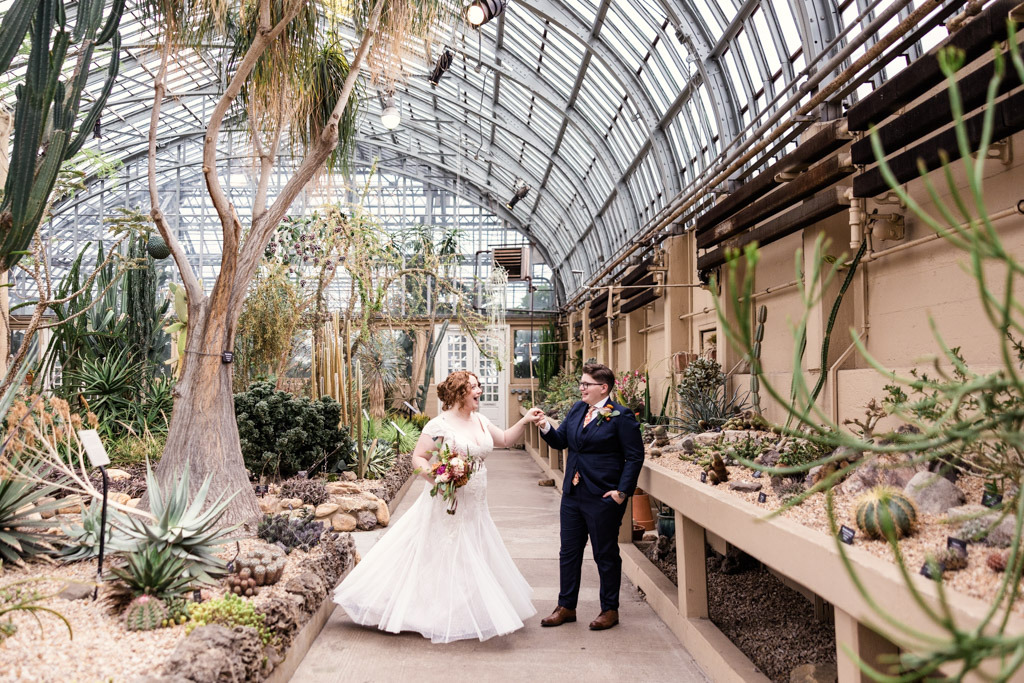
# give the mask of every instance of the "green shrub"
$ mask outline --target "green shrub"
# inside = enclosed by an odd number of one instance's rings
[[[298,398],[286,392],[275,390],[273,384],[257,381],[245,392],[235,395],[235,407],[242,452],[246,467],[256,476],[264,475],[290,477],[301,471],[332,470],[342,468],[351,455],[353,444],[346,427],[340,427],[341,405],[327,396],[314,401],[307,398]]]
[[[166,442],[166,433],[150,434],[141,437],[131,434],[107,440],[106,446],[111,462],[111,466],[120,467],[148,462],[157,462],[162,455]]]
[[[195,605],[190,610],[191,615],[189,622],[186,626],[186,634],[198,627],[206,625],[217,624],[232,628],[236,626],[250,627],[257,631],[264,645],[271,643],[274,637],[273,633],[264,624],[265,618],[264,614],[257,612],[253,603],[232,593],[228,593],[222,598],[216,599]]]

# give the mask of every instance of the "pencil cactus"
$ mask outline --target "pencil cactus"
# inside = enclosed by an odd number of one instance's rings
[[[29,33],[31,46],[24,79],[15,89],[14,137],[3,201],[0,205],[0,269],[7,270],[17,263],[28,247],[44,215],[62,163],[81,149],[104,107],[119,69],[120,35],[117,30],[124,7],[124,0],[115,0],[104,20],[105,0],[83,0],[78,3],[74,28],[69,30],[63,2],[59,0],[15,0],[0,24],[0,73],[8,70],[25,35]],[[96,47],[110,42],[111,56],[103,89],[79,123],[79,112]],[[67,81],[61,80],[66,55],[74,44],[78,56],[74,69]]]
[[[890,529],[897,539],[912,534],[916,526],[917,516],[916,508],[911,500],[899,490],[892,487],[880,486],[872,489],[859,498],[856,505],[856,525],[868,536],[874,538],[886,538]]]

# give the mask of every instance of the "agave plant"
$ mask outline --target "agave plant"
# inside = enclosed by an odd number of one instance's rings
[[[81,517],[81,524],[71,525],[61,524],[62,531],[68,540],[66,544],[59,552],[60,558],[67,563],[95,558],[99,552],[99,533],[102,511],[102,504],[94,498],[88,508],[82,508]],[[118,553],[131,552],[138,549],[138,543],[132,540],[122,529],[128,525],[127,516],[114,509],[108,509],[104,543],[105,552]]]
[[[35,529],[50,527],[50,522],[34,517],[35,513],[54,511],[63,505],[60,501],[49,501],[40,503],[41,499],[51,496],[61,488],[59,484],[37,487],[36,481],[41,478],[44,465],[28,463],[15,455],[5,464],[0,465],[0,561],[16,562],[49,552],[49,546],[44,543],[45,536]]]
[[[187,572],[189,561],[175,555],[170,546],[162,547],[151,545],[127,555],[124,566],[113,568],[107,579],[118,579],[110,585],[107,600],[116,606],[123,607],[136,597],[143,594],[161,598],[178,596],[188,591],[196,579]]]
[[[115,354],[95,359],[86,359],[80,368],[67,373],[68,383],[75,386],[79,394],[87,400],[90,409],[100,420],[102,430],[109,431],[117,421],[128,417],[135,408],[134,394],[138,381],[141,376],[143,364],[135,359],[129,349],[123,349]]]
[[[217,578],[226,574],[226,563],[213,554],[213,547],[227,542],[227,536],[237,527],[219,528],[218,523],[235,494],[220,497],[205,509],[211,478],[207,477],[190,504],[188,500],[190,469],[187,465],[179,476],[173,478],[174,485],[170,491],[161,491],[158,481],[149,463],[147,461],[147,485],[151,513],[155,521],[149,523],[129,516],[125,532],[143,547],[165,549],[185,562],[184,569],[190,577],[205,583],[214,583]]]
[[[384,478],[394,465],[396,454],[391,443],[384,441],[378,441],[368,446],[366,452],[367,461],[365,475],[367,479],[380,479]]]

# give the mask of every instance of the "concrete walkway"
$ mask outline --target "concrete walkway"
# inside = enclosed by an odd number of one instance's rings
[[[622,584],[619,625],[609,631],[591,632],[586,626],[599,612],[597,571],[589,552],[584,564],[578,623],[543,629],[538,622],[556,606],[558,589],[558,491],[536,485],[543,473],[523,450],[497,451],[488,460],[489,506],[494,520],[514,560],[534,590],[534,603],[539,613],[516,633],[482,642],[474,640],[435,646],[417,633],[391,634],[353,624],[341,608],[337,608],[293,677],[293,683],[432,682],[489,681],[573,681],[586,682],[636,680],[680,683],[707,680],[688,653],[625,577]],[[397,515],[405,513],[426,484],[416,481],[398,508]],[[376,532],[355,534],[362,555],[379,536]]]

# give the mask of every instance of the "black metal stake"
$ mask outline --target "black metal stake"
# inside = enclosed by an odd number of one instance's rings
[[[108,483],[108,478],[106,470],[104,466],[99,467],[101,472],[103,485],[103,497],[101,511],[101,521],[99,535],[99,548],[96,586],[94,587],[93,600],[96,600],[98,596],[98,587],[102,580],[102,570],[104,551],[105,529],[107,505]]]

